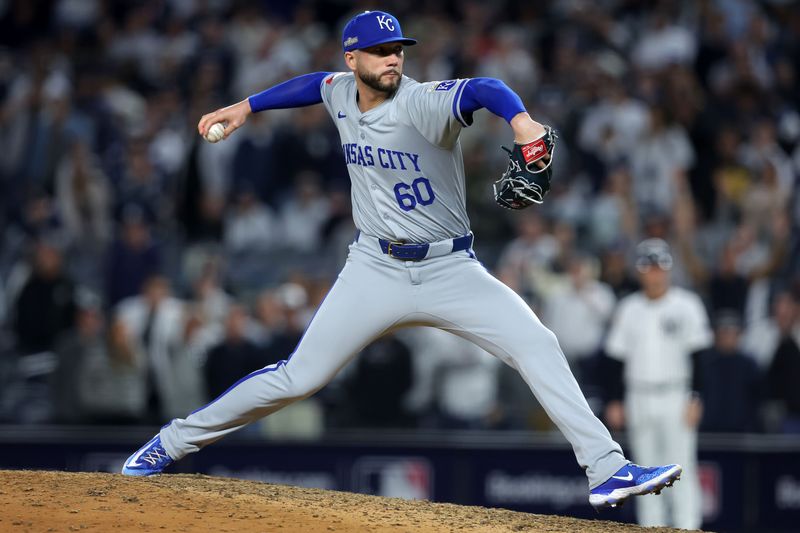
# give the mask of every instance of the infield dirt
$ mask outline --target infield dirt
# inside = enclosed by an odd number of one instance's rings
[[[529,514],[504,510],[405,500],[314,489],[309,489],[198,475],[165,475],[148,478],[130,478],[115,474],[38,471],[0,471],[0,532],[126,532],[130,531],[177,532],[301,532],[305,533],[354,532],[418,533],[517,532],[661,533],[679,531],[667,528],[647,528],[606,521]]]

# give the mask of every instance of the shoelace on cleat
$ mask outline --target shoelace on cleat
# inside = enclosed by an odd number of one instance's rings
[[[163,448],[155,447],[153,450],[149,451],[141,457],[144,461],[148,462],[151,466],[155,466],[160,460],[169,458],[164,449]]]

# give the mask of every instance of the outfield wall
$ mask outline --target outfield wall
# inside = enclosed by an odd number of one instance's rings
[[[529,512],[633,522],[633,506],[597,514],[587,504],[587,485],[568,444],[558,435],[521,432],[394,432],[374,430],[337,432],[315,441],[267,440],[247,430],[217,443],[177,464],[173,470],[259,480],[268,482],[510,509]],[[736,436],[704,435],[700,443],[700,473],[704,499],[704,528],[719,531],[796,531],[800,518],[800,439],[793,437],[753,435]],[[0,426],[0,469],[49,469],[75,471],[117,471],[126,457],[155,431],[130,428]]]

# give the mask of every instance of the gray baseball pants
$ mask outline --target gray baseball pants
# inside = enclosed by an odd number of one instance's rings
[[[475,343],[517,370],[528,384],[541,405],[572,445],[578,464],[585,469],[591,489],[601,484],[627,463],[619,446],[589,408],[553,333],[547,329],[519,296],[489,273],[468,250],[414,262],[395,259],[382,253],[377,240],[362,234],[351,247],[345,266],[311,322],[293,354],[288,359],[248,374],[214,401],[183,419],[175,419],[160,431],[162,444],[173,459],[179,459],[258,419],[266,416],[295,401],[308,397],[324,386],[365,346],[387,332],[410,326],[432,326],[451,332]]]

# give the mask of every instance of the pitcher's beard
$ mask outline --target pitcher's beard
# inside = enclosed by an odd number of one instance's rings
[[[389,99],[394,95],[399,87],[401,79],[399,75],[390,82],[382,82],[382,75],[376,75],[365,71],[357,70],[357,74],[364,84],[373,89],[385,93]]]

